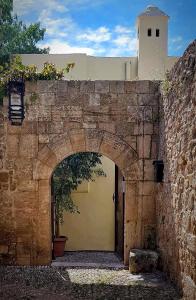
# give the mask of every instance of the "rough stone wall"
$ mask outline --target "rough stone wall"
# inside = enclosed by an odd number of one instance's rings
[[[162,261],[162,267],[178,285],[184,291],[184,299],[191,300],[196,299],[196,212],[195,194],[196,188],[196,162],[195,158],[196,154],[196,106],[196,41],[190,45],[184,55],[175,66],[162,86],[162,91],[164,95],[162,101],[162,114],[160,130],[160,149],[159,158],[164,160],[164,183],[158,184],[156,209],[157,219],[157,243],[160,250]]]
[[[1,110],[0,127],[1,136],[0,141],[0,258],[2,263],[17,264],[49,264],[51,259],[50,177],[57,164],[70,154],[80,151],[92,151],[102,153],[111,159],[119,166],[126,180],[124,245],[125,251],[125,264],[128,260],[128,255],[130,247],[148,247],[148,237],[155,227],[154,177],[152,162],[157,158],[158,126],[158,105],[159,99],[158,84],[148,81],[138,81],[132,82],[114,81],[39,81],[35,83],[26,83],[26,117],[22,127],[11,126],[7,119],[7,104],[5,100],[4,106]]]

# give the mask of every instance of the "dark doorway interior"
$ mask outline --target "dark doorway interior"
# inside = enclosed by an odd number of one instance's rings
[[[124,178],[121,172],[117,166],[115,166],[115,250],[117,254],[122,258],[120,259],[124,259],[124,206],[125,198],[124,183]]]

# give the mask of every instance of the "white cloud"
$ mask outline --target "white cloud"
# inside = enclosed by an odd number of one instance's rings
[[[170,40],[171,43],[179,43],[183,41],[183,38],[180,36],[176,36],[178,37],[175,37],[171,39]]]
[[[46,28],[45,42],[40,43],[41,47],[50,47],[50,53],[85,53],[89,55],[114,56],[131,56],[136,54],[136,48],[137,40],[135,37],[135,29],[118,24],[111,29],[104,25],[97,28],[85,28],[83,30],[69,12],[76,9],[82,9],[87,6],[92,6],[99,5],[105,1],[101,0],[49,0],[45,1],[31,0],[14,0],[14,5],[15,11],[24,16],[23,19],[31,19],[32,14],[35,19],[41,23],[41,27]]]
[[[111,38],[111,32],[110,34],[109,29],[103,26],[104,27],[99,27],[99,28],[95,30],[89,29],[85,32],[81,34],[78,35],[77,38],[79,40],[98,43],[109,41]]]
[[[41,43],[41,48],[51,47],[50,48],[50,53],[53,54],[62,54],[79,53],[85,53],[89,55],[94,55],[95,51],[93,48],[86,47],[72,46],[69,43],[57,40],[56,41],[55,39],[48,43]]]
[[[129,27],[125,27],[120,25],[117,25],[114,30],[116,33],[127,34],[127,33],[131,33],[132,31]]]
[[[184,46],[183,43],[183,38],[180,36],[175,36],[177,37],[170,38],[169,41],[169,50],[176,49],[174,50],[179,50]]]
[[[113,56],[116,55],[120,55],[120,53],[124,52],[130,55],[135,55],[136,53],[138,43],[137,42],[137,38],[133,36],[125,35],[120,35],[115,39],[113,40],[113,44],[114,43],[116,47],[111,49],[111,54],[109,54]]]
[[[68,11],[70,6],[74,7],[74,9],[81,9],[86,7],[99,5],[105,2],[103,1],[105,0],[93,0],[95,1],[89,0],[45,0],[41,1],[37,0],[13,0],[14,8],[14,12],[18,14],[20,16],[25,15],[33,11],[39,12],[43,10],[43,9],[47,9],[49,11],[65,12]]]
[[[61,4],[58,0],[49,0],[45,1],[33,0],[15,0],[13,1],[14,7],[14,12],[15,12],[20,16],[27,14],[33,11],[33,12],[37,11],[38,13],[45,9],[48,11],[64,12],[68,11],[67,4],[65,0],[65,4]]]
[[[46,28],[46,32],[49,36],[53,36],[53,35],[62,37],[63,36],[67,36],[68,31],[73,31],[75,27],[75,25],[72,19],[68,16],[63,17],[55,18],[51,16],[50,12],[44,9],[41,13],[38,20],[42,25],[42,27]]]

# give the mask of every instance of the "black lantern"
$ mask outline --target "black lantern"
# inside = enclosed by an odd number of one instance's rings
[[[164,165],[163,160],[155,160],[154,162],[153,160],[154,170],[155,178],[155,182],[163,182],[164,172],[163,173],[164,167]]]
[[[25,116],[24,111],[24,95],[25,87],[24,80],[22,79],[18,80],[13,80],[9,81],[8,86],[9,104],[9,108],[8,115],[10,122],[11,120],[11,125],[20,126],[21,126]]]

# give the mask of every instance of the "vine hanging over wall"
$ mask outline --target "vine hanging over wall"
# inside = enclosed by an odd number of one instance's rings
[[[15,80],[23,78],[23,79],[28,81],[47,80],[61,80],[66,77],[65,76],[75,65],[75,63],[68,63],[65,68],[59,69],[56,68],[55,64],[53,64],[49,62],[45,62],[43,68],[39,73],[36,66],[34,65],[30,65],[26,66],[22,64],[22,61],[20,56],[14,56],[12,59],[11,63],[6,65],[5,66],[4,68],[0,69],[0,104],[2,104],[3,98],[6,94],[7,89],[7,85],[10,80]]]

